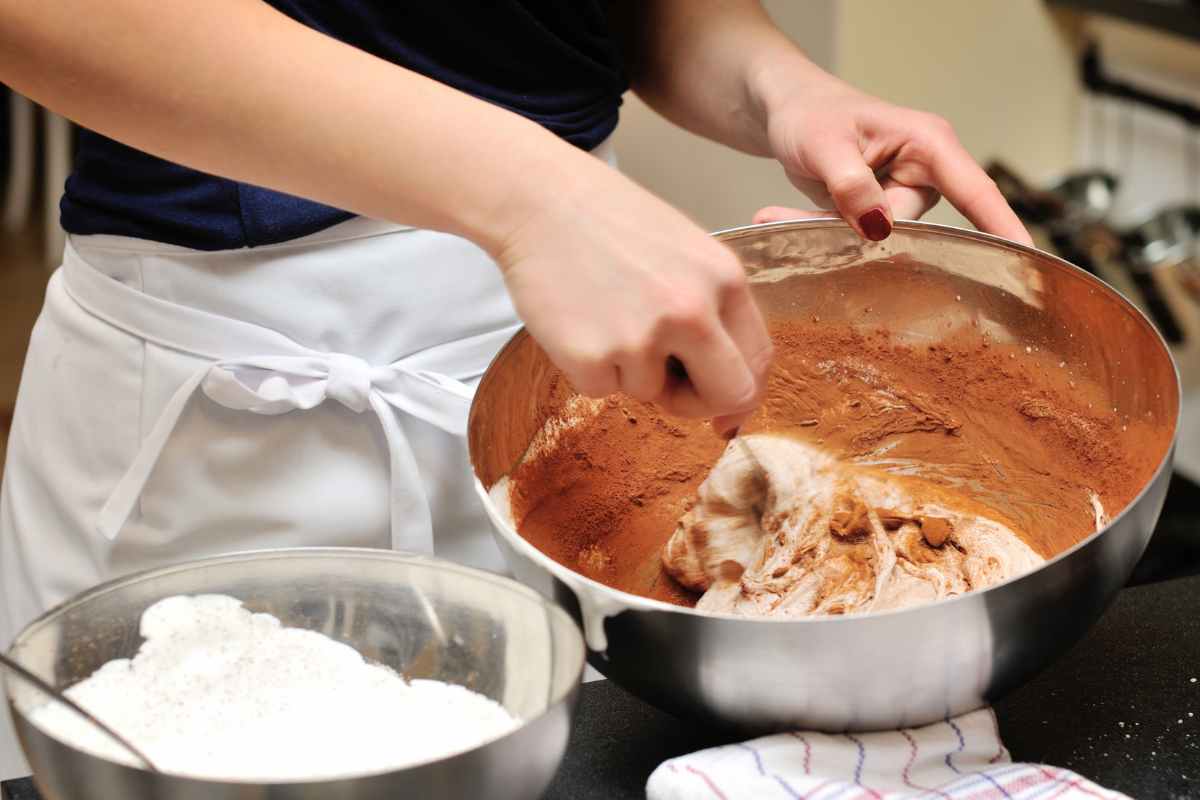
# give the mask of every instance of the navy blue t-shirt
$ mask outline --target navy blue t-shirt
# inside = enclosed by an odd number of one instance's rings
[[[616,126],[621,96],[627,86],[618,46],[609,30],[604,0],[267,0],[272,6],[306,25],[366,51],[529,118],[580,148],[591,149],[605,139]],[[303,236],[352,217],[350,213],[304,199],[199,172],[144,153],[87,130],[80,131],[75,164],[61,203],[61,225],[71,233],[124,235],[208,250],[269,244]]]

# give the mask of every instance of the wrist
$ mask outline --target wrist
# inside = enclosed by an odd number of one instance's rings
[[[766,49],[747,65],[746,90],[750,108],[766,139],[771,119],[782,110],[798,103],[815,106],[820,95],[845,91],[848,87],[842,81],[817,66],[789,41],[784,41],[784,46]]]
[[[522,119],[517,121],[522,129],[502,132],[494,131],[491,137],[498,146],[482,168],[475,170],[472,180],[475,190],[473,201],[463,198],[457,230],[450,231],[473,241],[498,261],[519,232],[529,226],[533,220],[543,217],[550,205],[561,201],[564,189],[572,183],[580,163],[592,157],[533,122]]]
[[[505,153],[499,173],[480,178],[481,182],[494,182],[495,190],[474,216],[470,230],[464,234],[486,251],[502,270],[521,252],[538,239],[553,234],[553,227],[588,213],[589,199],[612,194],[613,187],[603,185],[605,180],[622,180],[623,176],[595,156],[536,126],[545,135],[524,140],[525,147]]]

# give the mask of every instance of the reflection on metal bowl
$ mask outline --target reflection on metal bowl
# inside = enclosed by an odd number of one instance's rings
[[[499,355],[480,384],[470,419],[469,444],[480,495],[492,519],[498,540],[518,578],[566,606],[585,625],[593,666],[631,691],[665,709],[750,732],[795,727],[837,731],[883,729],[924,724],[992,702],[1037,673],[1085,633],[1126,580],[1152,533],[1167,487],[1180,401],[1177,373],[1166,345],[1141,313],[1102,282],[1056,257],[984,234],[925,223],[900,223],[883,243],[864,243],[840,220],[813,220],[744,227],[715,234],[739,253],[761,307],[770,320],[821,318],[888,330],[901,341],[936,342],[951,316],[969,315],[996,340],[1036,348],[1081,366],[1085,378],[1103,390],[1119,413],[1151,421],[1167,433],[1145,455],[1159,466],[1137,497],[1104,528],[1031,572],[988,589],[933,604],[879,614],[784,621],[710,615],[610,589],[556,562],[520,536],[486,492],[518,462],[552,409],[550,385],[557,372],[536,343],[522,331]],[[868,269],[873,280],[854,279]]]
[[[521,798],[541,796],[564,754],[584,659],[583,641],[568,615],[515,581],[428,557],[372,550],[320,548],[266,551],[187,562],[120,579],[85,592],[33,622],[16,638],[9,655],[59,689],[75,684],[112,659],[132,657],[140,645],[139,622],[145,609],[167,596],[214,593],[235,596],[253,611],[271,613],[287,626],[311,629],[356,648],[368,660],[393,667],[413,678],[430,678],[461,685],[495,699],[524,722],[514,732],[461,753],[399,770],[330,780],[259,784],[225,782],[155,773],[98,758],[50,737],[29,722],[27,712],[45,700],[27,685],[10,678],[6,685],[17,731],[43,797],[64,800],[91,798],[209,798],[321,800],[374,797]],[[337,732],[315,730],[313,736],[331,736]],[[413,721],[397,719],[398,728]]]

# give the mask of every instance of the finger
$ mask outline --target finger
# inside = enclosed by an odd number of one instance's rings
[[[686,370],[677,358],[671,357],[668,361],[667,375],[668,381],[676,383],[674,398],[671,402],[680,402],[682,397],[686,396],[685,403],[698,403],[699,399],[695,394],[694,387],[690,384]],[[735,414],[714,417],[709,423],[717,434],[727,439],[732,438],[741,426],[750,419],[754,412],[749,410]]]
[[[807,178],[789,173],[788,177],[793,186],[808,200],[807,204],[810,208],[824,211],[830,214],[836,214],[836,205],[821,181]]]
[[[748,287],[743,283],[727,297],[721,310],[721,319],[726,331],[739,351],[749,370],[755,386],[754,403],[755,407],[765,392],[773,355],[773,344],[762,315]]]
[[[789,207],[775,206],[768,206],[760,209],[755,213],[752,220],[753,224],[759,224],[780,221],[802,219],[811,219],[829,217],[832,213],[828,211],[798,209]]]
[[[866,239],[878,242],[890,235],[893,217],[882,187],[855,141],[840,137],[813,140],[809,148],[810,168],[823,183],[842,217]]]
[[[620,372],[616,365],[610,363],[598,362],[572,363],[568,361],[564,367],[564,372],[573,387],[580,393],[587,396],[596,398],[605,397],[615,392],[620,388],[621,380]]]
[[[713,428],[720,435],[729,436],[748,420],[756,410],[766,392],[768,378],[773,356],[773,344],[760,311],[748,289],[743,289],[726,303],[722,316],[726,329],[740,351],[755,381],[757,389],[753,406],[750,410],[735,414],[717,416],[712,421]]]
[[[973,224],[981,230],[1028,245],[1033,245],[1032,238],[992,180],[956,140],[952,138],[948,143],[944,143],[933,151],[930,167],[937,189]]]
[[[687,417],[703,417],[702,402],[682,361],[677,356],[669,356],[666,362],[666,381],[658,402],[672,415]]]
[[[896,219],[918,219],[940,202],[941,196],[935,189],[927,187],[912,187],[896,183],[889,183],[886,179],[883,183],[885,196]],[[753,216],[752,223],[756,224],[803,219],[814,219],[831,217],[837,212],[778,206],[767,206],[758,210]]]
[[[641,401],[650,402],[658,400],[663,394],[667,379],[665,359],[648,353],[640,356],[623,359],[618,363],[618,368],[621,391]]]
[[[724,438],[729,439],[736,435],[739,429],[743,425],[751,418],[754,412],[752,411],[734,415],[728,415],[716,417],[711,421],[711,425],[715,433]]]
[[[715,417],[741,414],[753,411],[759,392],[753,373],[730,336],[715,323],[705,331],[681,340],[671,349],[686,371],[687,380],[675,378],[667,382],[662,397],[662,405],[672,413],[688,417]]]
[[[941,196],[935,189],[928,187],[913,187],[884,180],[884,191],[896,219],[918,219],[940,202]]]

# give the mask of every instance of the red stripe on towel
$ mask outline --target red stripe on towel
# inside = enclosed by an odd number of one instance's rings
[[[929,788],[918,786],[911,781],[910,770],[918,756],[919,748],[915,738],[909,734],[907,730],[900,730],[901,735],[906,739],[909,745],[910,753],[909,758],[902,771],[902,778],[906,786],[916,790],[928,793],[930,792],[935,793],[946,800],[953,800],[946,792],[936,788]]]
[[[811,775],[811,746],[808,740],[803,735],[793,732],[790,735],[797,739],[804,746],[804,759],[803,764],[805,775]]]
[[[717,797],[721,800],[728,800],[724,794],[707,774],[700,770],[690,765],[685,765],[685,769],[701,778],[713,793]]]

